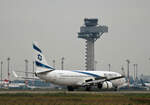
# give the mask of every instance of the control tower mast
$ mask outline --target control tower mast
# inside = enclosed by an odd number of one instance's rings
[[[108,32],[108,28],[109,27],[105,26],[98,25],[98,19],[92,18],[93,19],[89,19],[85,18],[84,21],[84,26],[81,26],[80,28],[80,32],[78,34],[78,38],[81,38],[86,40],[86,56],[85,54],[86,60],[85,58],[86,62],[86,70],[94,70],[94,60],[95,62],[94,57],[94,42],[99,38],[101,38],[99,37],[103,35],[101,34]]]

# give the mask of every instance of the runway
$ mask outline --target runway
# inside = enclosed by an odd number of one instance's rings
[[[139,93],[137,94],[141,93],[142,95],[142,93],[146,94],[150,94],[150,91],[41,91],[27,90],[18,90],[20,91],[16,90],[4,90],[6,91],[1,90],[0,93],[0,94],[4,94],[8,93],[8,94],[23,93],[33,93],[34,94],[39,93],[43,94],[50,93],[59,93],[74,94],[79,94],[77,93],[82,94],[127,94],[131,93],[134,94]]]

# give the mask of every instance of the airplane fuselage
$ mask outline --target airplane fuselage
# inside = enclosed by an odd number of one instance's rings
[[[107,77],[108,79],[111,78],[119,76],[121,76],[121,74],[115,72],[103,71],[86,71],[76,70],[70,71],[72,70],[68,71],[70,70],[55,70],[50,72],[38,74],[38,77],[42,79],[50,82],[55,84],[67,86],[82,86],[84,82],[85,83],[88,80],[95,80],[95,78]],[[119,78],[121,79],[111,80],[111,81],[114,87],[117,87],[124,84],[125,82],[125,78]]]

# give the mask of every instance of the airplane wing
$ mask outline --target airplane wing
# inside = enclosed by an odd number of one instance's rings
[[[142,84],[142,86],[146,86],[143,80],[144,79],[140,79],[140,80]]]
[[[107,79],[109,78],[103,77],[99,78],[95,78],[95,80],[87,80],[87,82],[85,82],[84,81],[83,86],[96,85],[100,83],[102,83],[108,81],[114,80],[122,78],[124,78],[124,76],[116,76],[118,77],[114,77]]]
[[[107,79],[105,80],[107,81],[115,80],[118,79],[126,77],[124,76],[116,76],[118,77],[114,77]]]
[[[100,79],[98,80],[94,80],[86,82],[85,81],[82,85],[84,86],[95,85],[99,83],[101,83],[105,81],[105,79]]]
[[[35,74],[35,72],[29,72],[19,71],[15,71],[16,72],[26,73],[31,74]],[[14,72],[14,71],[13,71],[13,72]]]

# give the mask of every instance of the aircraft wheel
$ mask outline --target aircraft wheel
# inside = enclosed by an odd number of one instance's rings
[[[90,85],[89,87],[88,85],[86,88],[86,91],[90,91],[91,89]]]
[[[119,90],[118,87],[115,87],[114,91],[118,91]]]

